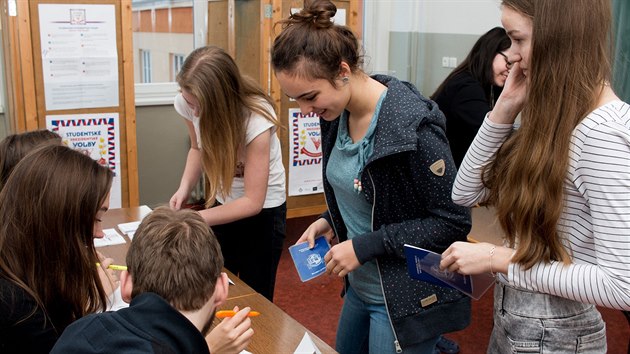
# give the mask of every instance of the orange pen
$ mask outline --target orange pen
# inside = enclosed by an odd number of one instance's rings
[[[216,317],[219,318],[233,317],[236,313],[235,311],[229,310],[221,310],[216,312]],[[260,313],[256,311],[250,311],[247,316],[248,317],[255,317],[260,315]]]

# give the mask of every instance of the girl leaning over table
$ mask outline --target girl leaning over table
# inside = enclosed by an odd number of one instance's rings
[[[176,79],[182,91],[175,97],[175,109],[183,118],[189,132],[191,145],[179,188],[169,201],[172,209],[180,209],[186,202],[194,186],[204,174],[206,199],[205,208],[199,212],[208,225],[212,227],[220,243],[227,268],[272,302],[276,273],[286,232],[285,175],[281,157],[280,143],[276,133],[280,125],[275,115],[273,102],[252,79],[242,75],[233,59],[221,48],[210,46],[196,49],[187,57]]]

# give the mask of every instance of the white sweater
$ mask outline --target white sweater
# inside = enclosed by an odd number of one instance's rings
[[[519,264],[510,264],[506,281],[514,286],[537,292],[546,293],[582,302],[623,310],[630,310],[630,105],[620,101],[613,101],[592,111],[573,131],[570,148],[569,166],[564,186],[565,209],[559,221],[558,230],[574,263],[566,266],[559,262],[539,263],[525,271]],[[487,199],[488,191],[481,182],[481,169],[494,159],[496,152],[514,127],[510,124],[495,124],[486,117],[485,121],[467,153],[459,171],[453,188],[452,197],[456,204],[472,206]]]

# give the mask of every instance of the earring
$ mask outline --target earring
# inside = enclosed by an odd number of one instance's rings
[[[349,77],[345,76],[342,78],[342,80],[344,83],[348,83],[349,81]]]

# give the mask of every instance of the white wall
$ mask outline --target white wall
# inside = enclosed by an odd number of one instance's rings
[[[369,59],[366,66],[368,72],[388,72],[389,38],[389,32],[408,32],[454,34],[475,35],[481,35],[491,28],[500,25],[500,0],[364,0],[364,48]]]

